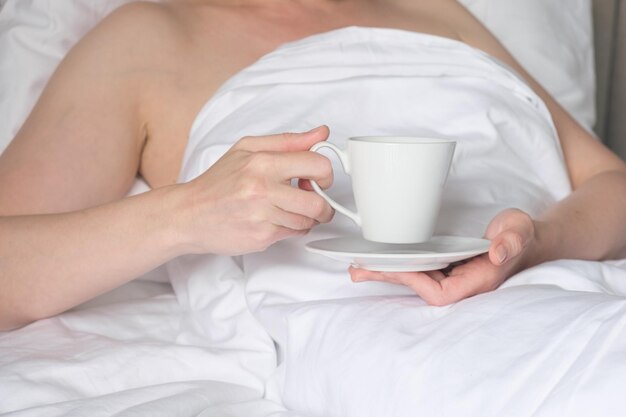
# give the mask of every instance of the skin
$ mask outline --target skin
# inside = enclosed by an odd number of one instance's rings
[[[9,329],[59,313],[122,284],[179,255],[192,253],[239,254],[261,251],[277,241],[306,233],[317,224],[332,220],[332,209],[310,189],[309,178],[330,187],[332,174],[328,159],[307,149],[329,136],[325,125],[311,132],[244,138],[199,178],[185,184],[176,184],[189,129],[201,106],[226,79],[283,43],[317,33],[352,25],[400,28],[457,39],[490,53],[516,69],[548,104],[559,134],[574,192],[535,220],[519,210],[503,211],[490,223],[485,236],[493,240],[489,252],[448,272],[386,274],[350,269],[353,281],[382,280],[409,286],[430,304],[443,305],[493,289],[517,271],[548,260],[564,258],[599,259],[626,257],[626,165],[581,127],[521,68],[495,38],[459,4],[452,0],[196,0],[165,4],[135,3],[118,9],[83,39],[62,62],[18,135],[0,158],[0,310],[0,329]],[[136,175],[141,175],[154,190],[134,197],[124,198]],[[293,178],[300,179],[298,188],[288,185]]]

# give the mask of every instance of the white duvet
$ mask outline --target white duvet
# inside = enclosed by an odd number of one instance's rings
[[[240,257],[186,256],[167,264],[172,285],[147,281],[136,281],[76,310],[0,336],[0,412],[16,416],[109,415],[376,417],[385,416],[623,416],[623,378],[626,373],[626,271],[620,263],[561,261],[535,267],[510,279],[501,289],[446,307],[429,307],[404,287],[377,283],[352,284],[345,265],[304,251],[306,241],[359,232],[339,215],[331,224],[319,227],[305,238],[282,241],[263,253]],[[233,77],[206,105],[194,122],[180,179],[185,182],[202,173],[242,136],[306,130],[323,123],[331,126],[331,141],[342,146],[347,137],[358,135],[413,135],[425,133],[456,138],[458,144],[436,233],[479,237],[494,214],[505,207],[518,207],[535,215],[570,191],[554,129],[545,106],[515,74],[486,55],[456,41],[391,29],[345,28],[285,45]],[[330,195],[350,206],[349,180],[338,173]]]

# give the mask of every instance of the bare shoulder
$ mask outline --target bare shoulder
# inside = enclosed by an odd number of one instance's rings
[[[157,3],[144,1],[136,1],[119,7],[103,20],[99,26],[109,29],[116,29],[122,31],[121,36],[125,36],[131,33],[138,35],[136,39],[141,40],[155,36],[159,39],[174,35],[179,39],[183,39],[185,32],[185,27],[184,23],[181,19],[181,10],[187,7],[184,3],[169,3],[165,2],[161,3]]]
[[[177,21],[175,12],[162,5],[143,3],[133,3],[114,11],[83,38],[67,55],[52,76],[33,110],[12,142],[0,158],[0,212],[24,214],[69,211],[104,203],[122,197],[127,191],[137,172],[141,153],[146,137],[145,120],[141,106],[146,74],[165,69],[171,55],[181,50],[183,31]]]
[[[463,13],[467,11],[457,0],[380,0],[387,4],[402,8],[408,11],[416,12],[420,15],[432,18],[434,17],[439,19],[444,18],[448,20],[456,21],[458,19],[463,19]]]
[[[116,64],[120,66],[129,64],[146,65],[145,59],[153,60],[178,50],[185,42],[185,27],[178,17],[175,6],[146,2],[135,2],[119,7],[104,19],[89,33],[80,42],[72,53],[82,53],[89,49],[93,57],[100,55],[107,67]]]

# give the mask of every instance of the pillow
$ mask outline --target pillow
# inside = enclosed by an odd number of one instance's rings
[[[490,29],[534,78],[538,81],[584,126],[591,130],[596,120],[595,91],[595,68],[593,44],[593,3],[589,0],[569,0],[565,3],[561,0],[460,0],[470,11]]]
[[[127,0],[2,0],[0,13],[0,154],[16,134],[36,102],[47,81],[60,61],[68,50],[103,17],[121,4],[131,2]]]
[[[560,0],[460,0],[463,4],[491,29],[529,71],[541,83],[586,127],[593,126],[595,115],[594,69],[592,43],[591,0],[569,0],[566,8]],[[0,153],[15,135],[36,101],[47,80],[62,57],[80,37],[111,11],[129,0],[0,0],[0,6],[4,4],[0,12],[0,104]]]

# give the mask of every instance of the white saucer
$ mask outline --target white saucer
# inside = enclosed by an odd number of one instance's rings
[[[348,236],[314,241],[306,244],[306,249],[310,252],[326,256],[333,259],[350,264],[359,268],[375,271],[392,272],[425,271],[443,269],[451,263],[470,258],[488,251],[490,244],[490,240],[474,238],[447,236],[436,236],[427,242],[412,244],[391,244],[368,241],[359,236]]]

